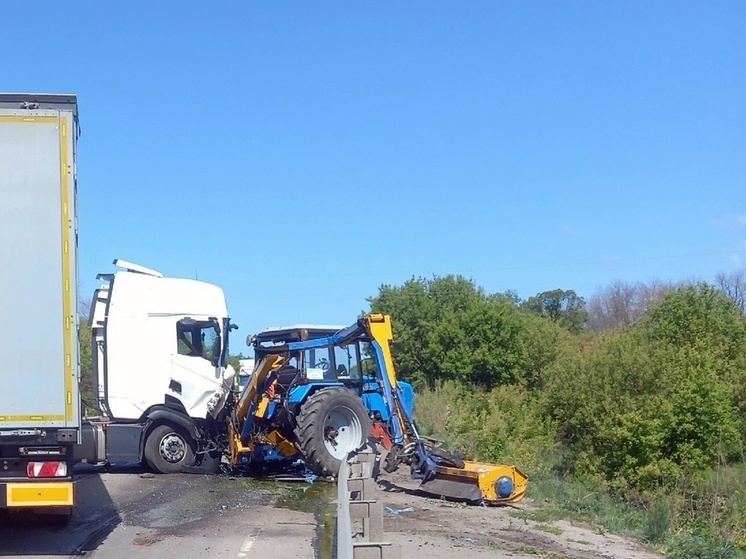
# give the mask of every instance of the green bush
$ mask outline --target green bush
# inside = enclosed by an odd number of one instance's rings
[[[701,472],[696,476],[680,480],[676,487],[675,494],[678,500],[675,512],[677,528],[694,532],[700,535],[728,540],[736,543],[746,551],[746,463],[741,463],[734,466],[722,466],[707,472]]]
[[[501,386],[490,391],[470,390],[451,382],[440,383],[434,390],[423,390],[418,393],[415,415],[423,433],[444,438],[468,458],[491,462],[516,465],[530,475],[547,466],[547,457],[556,452],[555,427],[542,413],[543,407],[529,391],[519,386]]]
[[[671,559],[744,559],[746,556],[736,545],[728,541],[711,539],[693,535],[682,535],[673,539],[668,546],[668,551],[667,556]]]

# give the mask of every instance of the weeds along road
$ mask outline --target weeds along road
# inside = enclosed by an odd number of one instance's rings
[[[334,491],[332,484],[316,484],[308,491],[297,485],[258,482],[244,478],[179,474],[156,477],[137,468],[112,470],[108,473],[99,468],[84,466],[76,469],[76,492],[78,503],[73,519],[67,527],[53,527],[34,517],[7,515],[0,517],[0,557],[32,558],[87,557],[101,559],[200,558],[275,557],[321,557],[318,547],[329,547],[333,533],[325,519]]]

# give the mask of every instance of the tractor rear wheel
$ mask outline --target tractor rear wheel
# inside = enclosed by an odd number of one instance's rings
[[[360,398],[353,392],[345,388],[326,388],[313,393],[302,406],[296,419],[295,436],[307,466],[311,471],[320,476],[337,476],[342,460],[351,452],[359,448],[367,441],[371,431],[371,423],[368,412]]]

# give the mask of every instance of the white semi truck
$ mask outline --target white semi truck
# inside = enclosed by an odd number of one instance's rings
[[[154,270],[119,260],[120,272],[99,276],[104,285],[95,293],[90,316],[93,335],[94,401],[85,404],[96,411],[94,419],[84,419],[79,393],[78,286],[76,148],[78,133],[78,109],[75,95],[0,94],[0,312],[8,325],[0,341],[0,509],[41,511],[68,520],[76,500],[72,466],[78,461],[146,463],[157,472],[174,472],[191,463],[195,452],[210,452],[195,441],[209,428],[210,409],[220,407],[229,390],[234,372],[227,365],[229,322],[224,295],[218,287],[194,280],[166,278]]]

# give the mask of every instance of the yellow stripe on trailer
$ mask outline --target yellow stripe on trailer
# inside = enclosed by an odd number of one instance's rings
[[[9,507],[33,507],[56,506],[73,506],[74,502],[74,488],[72,482],[59,482],[57,483],[8,483],[6,486],[6,505]]]
[[[73,351],[78,349],[73,345],[73,335],[76,328],[74,312],[74,295],[72,282],[71,257],[71,242],[78,242],[71,238],[71,230],[74,226],[71,220],[71,210],[69,206],[71,169],[68,142],[68,119],[61,116],[59,125],[60,145],[61,220],[62,257],[63,320],[64,338],[64,365],[65,375],[64,379],[65,393],[65,419],[69,422],[73,421],[75,412],[73,397],[73,383],[77,373],[73,366]]]
[[[0,415],[0,423],[34,422],[61,422],[65,419],[63,415]]]

